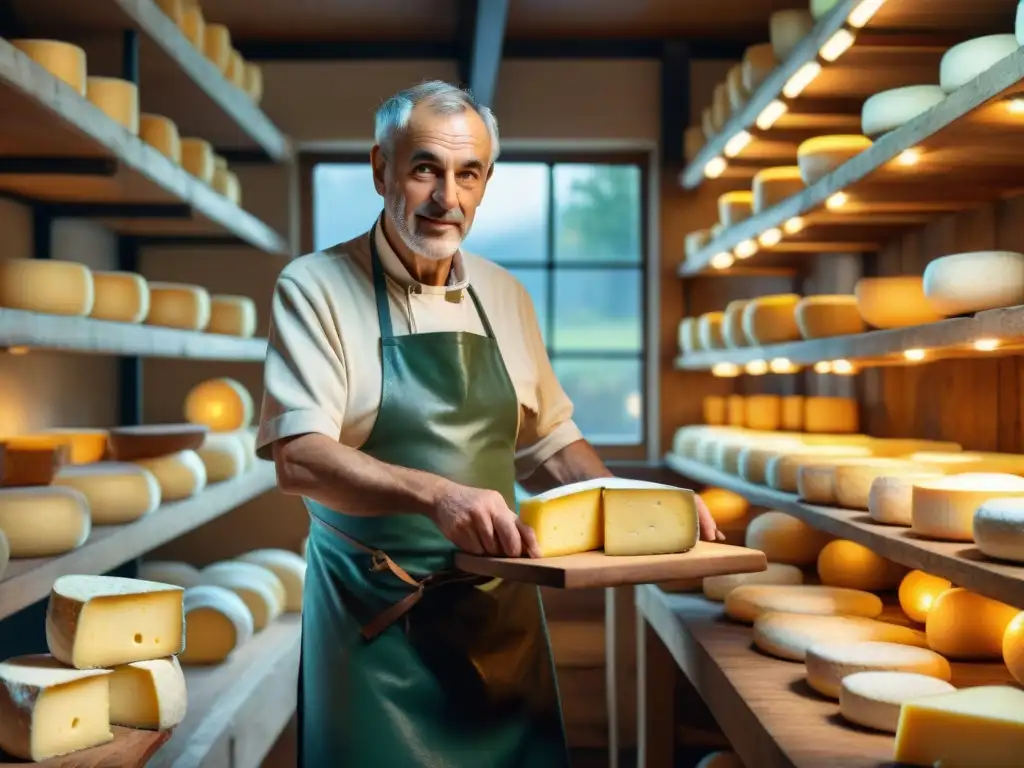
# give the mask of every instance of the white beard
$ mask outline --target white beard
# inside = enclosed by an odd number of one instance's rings
[[[463,236],[461,228],[452,228],[450,233],[442,238],[427,238],[412,232],[408,226],[406,200],[401,194],[395,195],[388,194],[386,198],[386,206],[398,233],[403,242],[410,250],[424,258],[434,261],[441,261],[452,257],[462,244]]]

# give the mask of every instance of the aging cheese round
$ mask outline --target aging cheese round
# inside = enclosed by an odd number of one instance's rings
[[[795,395],[793,396],[784,396],[782,400],[782,429],[790,431],[799,431],[803,430],[804,424],[804,414],[805,404],[803,396]]]
[[[937,313],[947,316],[978,312],[986,310],[1019,305],[1024,302],[1024,254],[1010,251],[985,251],[950,255],[933,260],[926,267],[923,278],[924,295],[932,309]]]
[[[906,574],[899,586],[898,597],[901,608],[908,617],[915,622],[922,624],[926,621],[928,614],[940,595],[951,588],[952,584],[949,580],[928,574],[919,570],[913,570]]]
[[[152,473],[159,484],[162,501],[166,503],[182,500],[193,497],[205,489],[207,482],[205,466],[203,462],[195,451],[184,450],[169,455],[151,459],[137,460],[136,464]]]
[[[19,50],[58,79],[65,83],[82,96],[86,96],[87,60],[85,51],[78,46],[64,41],[32,39],[15,39],[9,41],[13,47]]]
[[[156,478],[151,472],[134,464],[115,462],[99,462],[94,464],[65,466],[54,477],[53,485],[74,489],[86,496],[93,525],[119,525],[133,522],[155,511],[161,503],[161,490]]]
[[[227,73],[231,58],[232,50],[232,42],[229,28],[222,24],[207,24],[205,28],[203,47],[204,54],[217,68],[223,74]]]
[[[840,642],[845,643],[874,641],[900,644],[918,647],[927,647],[924,632],[862,616],[822,615],[777,612],[767,612],[761,614],[753,623],[753,644],[768,654],[782,659],[801,662],[805,660],[808,649],[820,643]]]
[[[758,297],[750,300],[743,309],[743,329],[749,343],[755,346],[773,344],[800,339],[800,333],[795,316],[795,310],[801,298],[795,294],[780,294]]]
[[[229,481],[242,475],[246,469],[246,457],[244,448],[241,442],[234,433],[226,433],[208,432],[201,447],[196,451],[204,465],[208,483],[215,483]]]
[[[204,425],[214,432],[232,432],[249,427],[253,419],[254,409],[252,396],[240,382],[227,378],[219,378],[204,381],[194,386],[186,396],[184,414],[188,423]]]
[[[779,429],[781,422],[781,397],[777,395],[751,395],[746,398],[746,427],[753,430],[764,431],[773,431]]]
[[[204,330],[208,333],[215,333],[250,338],[256,334],[257,316],[255,302],[247,296],[214,294],[211,297],[211,310],[209,322]]]
[[[928,471],[926,466],[910,461],[887,458],[870,458],[837,462],[835,473],[835,494],[837,503],[842,507],[852,509],[865,510],[869,508],[871,488],[876,478],[918,471]]]
[[[148,314],[150,300],[149,285],[142,276],[131,272],[109,271],[94,271],[92,275],[94,291],[94,302],[89,316],[96,319],[127,323],[141,323]]]
[[[280,549],[261,549],[248,552],[239,557],[240,561],[260,566],[269,570],[281,581],[285,591],[284,610],[288,612],[302,612],[304,580],[306,569],[305,560],[299,555],[291,551]]]
[[[805,464],[798,469],[797,476],[797,492],[800,499],[811,504],[831,506],[836,505],[835,490],[835,474],[836,466],[833,461],[825,460]]]
[[[244,62],[244,89],[246,93],[254,103],[259,104],[262,100],[264,92],[264,83],[262,67],[260,65],[250,62]]]
[[[992,499],[982,503],[975,513],[973,520],[973,538],[979,550],[989,557],[1013,562],[1024,563],[1024,492],[1019,497],[1011,498]]]
[[[88,100],[100,109],[109,117],[124,127],[133,135],[139,135],[139,105],[138,86],[132,82],[116,78],[88,76],[86,89]]]
[[[701,229],[689,233],[685,236],[684,243],[684,250],[687,258],[692,258],[711,241],[711,236],[710,229]]]
[[[184,169],[193,176],[208,184],[212,184],[216,167],[213,147],[209,142],[199,138],[187,137],[180,140],[181,151],[181,164]]]
[[[91,520],[88,501],[83,494],[72,488],[48,486],[0,489],[0,528],[6,536],[12,558],[52,557],[70,552],[85,543],[91,533]]]
[[[825,696],[835,699],[839,698],[842,680],[847,676],[855,673],[869,671],[889,671],[922,674],[948,682],[951,678],[952,672],[949,662],[939,654],[926,648],[887,642],[866,641],[847,643],[824,642],[810,647],[806,655],[807,682],[815,690]]]
[[[145,320],[146,324],[195,331],[203,331],[209,322],[211,311],[211,302],[209,292],[198,286],[164,282],[150,282],[150,307]]]
[[[708,425],[721,426],[725,424],[727,419],[727,406],[725,397],[712,395],[704,397],[702,401],[702,414],[704,423]]]
[[[825,545],[819,555],[817,562],[817,570],[821,583],[828,586],[844,587],[869,591],[889,591],[897,588],[908,571],[904,566],[888,560],[859,543],[847,540],[834,540]]]
[[[85,317],[91,312],[95,299],[93,278],[90,270],[80,263],[53,259],[12,258],[0,262],[0,306],[8,308],[58,315]]]
[[[861,116],[862,134],[874,138],[900,127],[926,112],[944,100],[947,93],[938,85],[915,85],[902,87],[881,92],[870,97],[863,103]]]
[[[729,592],[725,600],[725,612],[731,618],[751,624],[764,613],[775,612],[820,615],[842,615],[875,618],[881,614],[883,607],[880,598],[870,593],[842,588],[813,585],[762,585],[753,584],[738,587]]]
[[[172,21],[180,27],[183,21],[185,8],[185,0],[156,0],[157,5],[163,13],[169,17]]]
[[[727,72],[726,87],[730,108],[733,113],[737,113],[745,107],[749,98],[749,94],[743,85],[742,64],[738,64],[731,67]]]
[[[812,339],[861,333],[866,330],[864,322],[858,310],[856,297],[851,295],[819,295],[802,298],[795,307],[795,319],[801,335],[804,339]]]
[[[924,472],[913,472],[877,477],[873,482],[869,493],[868,506],[869,515],[876,522],[892,525],[912,526],[913,486],[915,482],[941,477],[941,472]]]
[[[205,31],[206,25],[204,17],[198,5],[194,5],[186,8],[183,13],[182,20],[179,26],[185,36],[197,51],[203,52],[205,43]]]
[[[680,322],[678,330],[678,344],[680,352],[684,354],[692,353],[700,348],[697,318],[689,317],[685,317]]]
[[[803,190],[804,186],[799,166],[786,166],[769,168],[758,172],[753,178],[752,187],[754,201],[753,206],[754,213],[758,214]]]
[[[180,164],[182,152],[181,139],[176,124],[168,118],[161,115],[142,113],[139,118],[139,135],[142,140],[159,151],[173,162]]]
[[[1000,61],[1016,52],[1020,46],[1014,34],[995,34],[969,40],[954,46],[945,53],[940,63],[940,86],[944,92],[951,93],[967,84]]]
[[[973,541],[973,522],[975,511],[984,503],[992,499],[1024,496],[1024,478],[1008,474],[994,473],[967,473],[940,477],[915,483],[912,494],[912,531],[923,538],[956,541]]]
[[[732,524],[746,517],[749,511],[750,504],[743,496],[722,488],[708,488],[698,494],[709,510],[716,524],[720,526]]]
[[[754,518],[748,526],[745,537],[745,545],[750,548],[762,551],[770,562],[804,566],[814,564],[823,547],[829,542],[830,536],[810,526],[799,519],[779,511],[768,511]]]
[[[1011,674],[1018,683],[1024,686],[1024,612],[1019,612],[1007,626],[1004,635],[1002,644],[1003,660]]]
[[[718,208],[720,221],[724,227],[732,227],[752,216],[753,195],[752,191],[730,191],[718,197]]]
[[[929,647],[944,656],[956,660],[997,660],[1002,658],[1003,639],[1007,628],[1019,613],[1019,609],[958,587],[940,593],[927,615],[925,629]]]
[[[725,342],[722,333],[722,324],[724,317],[724,312],[711,312],[700,315],[698,319],[698,331],[702,348],[706,350],[717,349],[725,349]]]
[[[779,63],[771,43],[764,43],[748,47],[745,52],[741,65],[743,86],[748,93],[754,93]]]
[[[896,276],[894,277],[862,278],[855,284],[855,293],[858,309],[864,321],[875,328],[886,329],[926,324],[940,321],[944,316],[933,308],[925,296],[923,278],[916,276]]]
[[[738,473],[744,481],[758,485],[765,485],[767,481],[766,477],[768,461],[777,456],[784,455],[788,451],[800,450],[804,445],[798,441],[781,438],[777,440],[773,439],[761,444],[748,445],[741,451],[738,461]]]
[[[187,665],[207,665],[223,663],[235,649],[247,643],[252,637],[255,630],[254,617],[246,603],[236,590],[245,589],[241,586],[234,589],[213,585],[192,586],[185,591],[183,606],[186,620],[186,638],[185,649],[178,657],[181,663]],[[251,600],[259,599],[251,596]]]
[[[885,671],[864,671],[845,676],[842,681],[839,696],[840,715],[846,720],[857,725],[888,733],[896,734],[902,703],[931,696],[954,692],[956,688],[947,681],[932,676],[909,672]]]
[[[198,586],[201,582],[200,572],[198,568],[188,563],[176,561],[147,561],[142,562],[139,567],[139,578],[149,581],[179,586],[186,590],[192,587]]]
[[[852,398],[810,396],[805,398],[804,405],[804,430],[809,433],[831,433],[835,434],[856,433],[859,428],[859,414],[858,401]]]
[[[827,463],[839,458],[850,458],[867,457],[872,454],[867,447],[855,445],[819,445],[815,446],[805,446],[799,450],[770,458],[766,466],[765,474],[767,483],[771,488],[797,494],[800,470],[805,466],[823,462]]]
[[[260,631],[280,616],[284,609],[286,597],[283,586],[277,576],[265,568],[248,563],[232,561],[216,563],[201,570],[204,585],[220,586],[232,590],[242,599],[252,615],[255,630]]]
[[[745,308],[749,302],[745,300],[733,300],[726,306],[722,324],[722,332],[725,343],[728,348],[739,348],[748,346],[749,342],[743,330],[743,315]]]
[[[814,27],[814,19],[809,10],[801,9],[789,9],[774,12],[770,17],[769,24],[769,37],[775,57],[780,61],[785,60]]]
[[[863,135],[827,135],[808,139],[798,146],[797,161],[804,184],[809,186],[833,172],[852,158],[871,147],[872,140]]]
[[[731,591],[741,586],[748,585],[799,585],[803,583],[804,577],[803,572],[795,566],[781,563],[768,563],[767,570],[753,573],[731,574],[707,577],[703,578],[702,588],[704,596],[710,600],[723,602]]]
[[[227,69],[225,75],[229,82],[237,88],[244,89],[245,60],[237,50],[232,50]]]

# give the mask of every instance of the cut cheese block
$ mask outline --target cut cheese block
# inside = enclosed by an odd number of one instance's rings
[[[1024,612],[1020,612],[1010,623],[1005,630],[1002,644],[1003,660],[1011,674],[1018,683],[1024,685]]]
[[[10,560],[10,543],[5,533],[0,528],[0,579],[2,579],[5,570]]]
[[[986,251],[951,255],[932,260],[926,267],[923,279],[923,288],[926,299],[935,312],[948,316],[978,312],[986,310],[1019,305],[1024,302],[1024,254],[1010,251]]]
[[[175,123],[166,117],[159,115],[144,113],[139,116],[139,134],[143,141],[152,146],[173,162],[180,164],[182,151],[180,134]]]
[[[800,339],[800,333],[795,316],[795,309],[800,300],[797,294],[780,294],[758,297],[749,301],[744,308],[742,321],[744,333],[749,343],[754,346],[778,343]]]
[[[221,73],[226,75],[230,62],[233,49],[231,37],[228,27],[222,24],[207,24],[205,30],[203,48],[204,55],[214,64]]]
[[[255,630],[253,616],[245,601],[235,591],[221,586],[201,585],[187,589],[184,598],[184,608],[186,619],[186,646],[178,658],[181,663],[187,665],[199,665],[218,664],[224,662],[233,651],[250,640]]]
[[[768,511],[754,518],[746,529],[745,545],[750,548],[762,551],[770,562],[803,566],[815,563],[822,549],[831,537],[808,525],[799,519],[778,511]]]
[[[778,64],[778,60],[775,55],[773,47],[769,42],[748,47],[745,52],[742,62],[742,80],[745,90],[749,93],[756,91],[772,72]]]
[[[57,578],[50,593],[46,618],[46,636],[50,653],[62,662],[79,669],[110,667],[133,662],[167,657],[179,653],[184,645],[183,590],[177,586],[120,577],[88,575],[70,575]]]
[[[831,173],[872,145],[872,141],[864,135],[827,135],[812,138],[801,143],[798,148],[797,160],[803,182],[809,186]]]
[[[78,46],[63,41],[30,39],[15,39],[9,41],[13,47],[20,51],[59,80],[71,87],[82,96],[86,95],[87,61],[85,51]]]
[[[932,308],[925,296],[922,276],[896,276],[894,277],[862,278],[855,284],[855,293],[858,310],[865,322],[876,328],[886,329],[926,324],[940,321],[943,316]]]
[[[838,504],[844,508],[865,510],[869,508],[871,489],[875,480],[880,477],[929,471],[926,466],[911,461],[879,457],[868,459],[855,459],[838,461],[835,470],[835,497]]]
[[[730,116],[730,109],[727,88],[725,83],[719,83],[715,88],[713,92],[712,111],[712,123],[716,131],[720,131],[724,126]]]
[[[780,61],[785,60],[814,27],[814,18],[809,10],[800,9],[779,10],[770,15],[769,26],[769,37],[775,57]]]
[[[684,157],[687,162],[692,162],[706,144],[706,140],[703,130],[700,126],[689,126],[684,133]]]
[[[795,308],[795,319],[801,335],[804,339],[811,339],[862,333],[866,330],[864,322],[858,310],[856,297],[851,295],[820,295],[802,298]]]
[[[91,518],[87,499],[83,494],[71,488],[40,486],[34,487],[0,489],[0,529],[5,533],[12,558],[52,557],[70,552],[85,543],[91,533]]]
[[[1016,498],[991,499],[985,502],[976,510],[973,520],[973,539],[981,552],[989,557],[1013,562],[1024,563],[1024,494]]]
[[[711,234],[709,229],[701,229],[689,233],[685,236],[684,243],[684,247],[685,255],[689,258],[693,257],[711,241]]]
[[[881,614],[883,607],[881,600],[871,593],[848,589],[814,585],[762,585],[753,584],[738,587],[730,592],[725,599],[725,611],[731,618],[753,624],[763,613],[774,612],[820,615],[842,615],[875,618]]]
[[[91,271],[83,265],[75,262],[52,259],[12,258],[0,262],[0,306],[48,314],[84,317],[91,312],[94,302],[94,286]]]
[[[149,289],[147,281],[138,274],[127,272],[110,272],[98,271],[92,273],[94,292],[94,304],[89,314],[91,318],[128,323],[141,323],[149,312]]]
[[[248,338],[253,337],[256,331],[257,319],[255,302],[250,298],[245,296],[225,295],[213,294],[211,298],[211,312],[209,322],[205,330],[209,333],[223,334]]]
[[[260,65],[249,62],[244,62],[244,71],[243,75],[244,83],[244,89],[247,95],[257,104],[261,103],[264,92],[264,85],[263,72]]]
[[[748,346],[749,342],[743,330],[743,314],[748,302],[747,300],[733,300],[726,306],[722,325],[722,334],[726,346],[730,348],[738,348]]]
[[[892,89],[878,93],[868,98],[862,106],[861,120],[862,134],[874,138],[900,127],[923,114],[944,100],[947,94],[939,85],[915,85]]]
[[[172,657],[135,662],[115,667],[109,677],[109,691],[110,723],[117,725],[144,730],[164,731],[172,729],[183,721],[187,710],[187,695],[185,679],[177,658]]]
[[[722,325],[724,317],[724,312],[709,312],[701,315],[698,319],[698,332],[702,349],[706,350],[727,348],[722,331]]]
[[[194,566],[185,562],[171,561],[145,561],[139,565],[139,578],[149,581],[169,584],[188,589],[201,583],[200,571]]]
[[[811,0],[810,5],[810,11],[813,18],[817,20],[822,18],[828,14],[839,2],[839,0]]]
[[[746,398],[746,427],[753,430],[766,431],[773,431],[779,429],[781,424],[781,397],[777,395],[752,395]]]
[[[700,497],[707,507],[715,523],[720,526],[733,524],[745,518],[749,511],[749,502],[742,496],[726,489],[716,488],[709,488],[699,493]]]
[[[211,312],[211,302],[209,293],[199,286],[162,282],[150,282],[150,309],[145,320],[146,324],[188,330],[199,331],[204,330],[209,321]]]
[[[828,586],[844,587],[869,591],[886,591],[896,589],[907,573],[907,568],[884,558],[859,543],[847,540],[834,540],[824,547],[818,557],[817,570],[821,583]]]
[[[705,597],[714,601],[723,602],[731,591],[743,585],[799,585],[803,583],[804,577],[803,572],[795,566],[781,563],[768,563],[766,570],[752,573],[718,575],[703,578],[702,588]]]
[[[1,441],[7,443],[8,460],[12,449],[44,449],[66,447],[68,452],[67,461],[72,464],[86,464],[100,461],[105,454],[108,435],[108,431],[103,429],[87,428],[54,428],[31,434],[5,438]]]
[[[928,612],[926,622],[926,633],[929,647],[946,657],[959,660],[996,660],[1002,658],[1003,639],[1007,628],[1019,613],[1019,609],[956,586],[941,593]]]
[[[865,727],[889,733],[896,733],[902,705],[909,701],[953,692],[957,690],[950,682],[931,676],[908,672],[880,671],[865,671],[848,675],[842,680],[839,698],[841,716],[849,722]]]
[[[203,444],[197,451],[199,457],[203,462],[208,483],[214,483],[223,482],[237,478],[245,472],[247,463],[245,448],[235,433],[216,433],[212,432],[207,434]]]
[[[964,86],[1003,59],[1015,53],[1020,46],[1014,34],[995,34],[969,40],[954,46],[945,53],[940,63],[940,86],[944,92],[950,93]]]
[[[194,386],[186,396],[184,414],[187,421],[194,424],[204,425],[214,432],[231,432],[248,428],[252,421],[254,413],[253,399],[247,389],[238,381],[226,378],[206,380]]]
[[[950,589],[952,585],[949,580],[928,574],[918,569],[910,572],[904,577],[899,586],[898,595],[900,605],[905,614],[916,623],[924,624],[931,609],[940,595]]]
[[[822,615],[776,612],[761,613],[753,625],[753,642],[759,649],[772,656],[791,661],[805,661],[808,649],[820,643],[840,642],[845,643],[874,641],[899,644],[927,648],[925,634],[920,631],[862,616]]]
[[[207,482],[205,464],[195,451],[185,450],[162,457],[137,460],[136,464],[152,473],[159,485],[161,498],[164,503],[178,501],[193,497],[205,489]]]
[[[49,655],[31,655],[12,658],[0,663],[0,748],[14,758],[38,762],[110,742],[113,738],[109,722],[108,670],[79,670],[67,668]]]
[[[133,135],[139,135],[139,98],[138,87],[135,83],[117,78],[88,76],[87,81],[87,98],[105,114],[128,130]]]
[[[204,51],[205,37],[205,29],[206,25],[204,17],[198,5],[193,5],[185,8],[182,17],[182,21],[178,24],[183,33],[193,47],[202,52]]]
[[[991,499],[1024,496],[1024,478],[1008,474],[992,473],[965,473],[916,482],[912,492],[912,531],[923,538],[958,541],[973,541],[973,514],[985,502]]]
[[[1024,742],[1024,690],[1009,686],[976,686],[962,689],[952,693],[925,697],[906,702],[902,705],[893,756],[897,763],[945,767],[996,766],[1014,766],[1020,764],[1022,746]]]
[[[306,569],[306,563],[302,557],[291,551],[280,549],[262,549],[248,552],[240,556],[238,560],[266,568],[272,572],[278,577],[285,589],[285,601],[284,610],[288,612],[301,612],[302,608],[304,581]]]
[[[799,451],[787,452],[771,457],[767,463],[765,473],[767,484],[774,489],[794,493],[798,492],[800,470],[805,466],[817,463],[871,456],[871,451],[867,447],[855,445],[823,445],[813,446],[805,445]]]
[[[806,653],[807,683],[815,690],[825,696],[835,699],[839,698],[842,680],[847,676],[855,673],[869,671],[888,671],[921,674],[949,682],[952,672],[949,662],[937,653],[926,648],[887,642],[864,641],[860,642],[823,642],[811,646]]]
[[[805,403],[804,396],[784,396],[782,402],[782,429],[790,431],[799,431],[803,430],[804,424],[804,417]]]
[[[753,177],[752,188],[754,201],[753,210],[755,214],[762,212],[782,201],[802,191],[804,187],[799,167],[795,166],[769,168],[760,171]]]
[[[719,751],[707,754],[694,768],[745,768],[744,762],[733,752]]]
[[[215,162],[213,146],[202,138],[181,138],[181,164],[184,169],[193,176],[208,184],[212,184],[215,171]]]
[[[858,401],[854,398],[809,396],[804,399],[804,430],[809,433],[831,433],[835,434],[856,433],[859,429],[859,412]]]
[[[730,191],[718,197],[718,208],[720,221],[724,227],[731,227],[747,219],[752,215],[753,195],[751,191]]]
[[[221,562],[207,567],[201,571],[202,584],[230,589],[242,599],[252,616],[254,629],[259,631],[278,618],[284,610],[286,596],[283,584],[271,571],[251,563],[231,562]]]
[[[726,398],[721,396],[705,396],[702,401],[702,415],[704,424],[720,426],[725,424],[727,419],[727,407]]]
[[[916,482],[941,477],[941,473],[933,472],[910,472],[905,474],[878,477],[873,482],[869,493],[868,506],[869,514],[874,521],[885,524],[907,526],[912,526],[913,487]]]
[[[93,525],[118,525],[133,522],[155,511],[161,503],[161,489],[156,477],[149,471],[131,463],[99,462],[95,464],[67,466],[54,477],[53,485],[77,490],[86,497]]]
[[[749,94],[746,90],[743,84],[743,71],[742,64],[738,64],[731,67],[727,72],[726,87],[730,108],[733,113],[737,113],[745,107],[749,99]]]

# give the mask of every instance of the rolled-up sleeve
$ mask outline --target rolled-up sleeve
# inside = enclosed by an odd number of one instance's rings
[[[340,438],[346,402],[347,388],[346,368],[337,330],[326,302],[319,300],[315,292],[305,290],[296,279],[282,274],[275,287],[267,357],[264,372],[264,394],[257,444],[257,456],[271,460],[271,445],[279,439],[310,433],[319,433],[336,440]]]

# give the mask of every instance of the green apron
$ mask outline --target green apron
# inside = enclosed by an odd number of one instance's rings
[[[299,688],[300,768],[520,768],[567,768],[569,761],[548,636],[538,588],[501,581],[496,584],[453,570],[453,546],[427,517],[410,513],[377,518],[351,516],[305,499],[312,521],[308,543]],[[499,491],[514,510],[514,458],[519,404],[488,320],[472,288],[468,289],[487,336],[456,331],[394,336],[384,274],[375,242],[376,225],[369,237],[373,283],[381,335],[383,386],[379,414],[362,451],[384,462],[434,473],[462,484]]]

